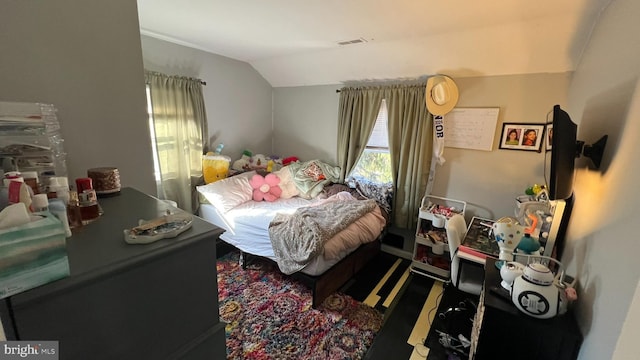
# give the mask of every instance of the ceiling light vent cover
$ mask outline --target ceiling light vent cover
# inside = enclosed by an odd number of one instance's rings
[[[343,41],[339,41],[338,44],[338,45],[343,46],[355,44],[365,43],[368,41],[363,38],[360,38],[356,39]]]

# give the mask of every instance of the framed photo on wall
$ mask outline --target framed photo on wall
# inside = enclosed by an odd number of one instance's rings
[[[502,133],[499,148],[502,149],[514,150],[533,151],[540,152],[542,143],[545,138],[545,124],[521,123],[503,123]]]
[[[545,149],[546,151],[550,151],[552,148],[553,125],[554,124],[547,124],[545,130]]]

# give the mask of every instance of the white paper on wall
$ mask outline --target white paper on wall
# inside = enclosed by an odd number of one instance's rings
[[[445,146],[457,148],[490,151],[492,150],[498,117],[499,112],[499,108],[455,108],[444,116],[445,138]]]

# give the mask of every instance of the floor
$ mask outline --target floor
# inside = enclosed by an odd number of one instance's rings
[[[398,242],[397,236],[383,241],[383,252],[358,274],[354,280],[343,289],[345,293],[383,312],[385,316],[383,326],[366,355],[367,360],[405,359],[416,360],[420,359],[443,360],[467,358],[460,354],[440,346],[438,330],[470,336],[471,323],[468,314],[458,314],[456,320],[449,317],[442,319],[437,316],[451,306],[470,300],[477,303],[477,299],[459,291],[450,285],[410,271],[411,257],[413,250],[413,241],[404,240],[404,244]],[[404,238],[413,238],[413,232]],[[464,322],[458,324],[459,319]]]
[[[355,299],[377,309],[384,314],[383,326],[366,355],[364,360],[408,359],[412,360],[427,359],[435,360],[448,359],[446,355],[434,353],[435,348],[430,351],[425,345],[429,330],[437,314],[442,297],[449,285],[410,271],[410,260],[413,249],[412,241],[408,251],[406,243],[387,244],[383,240],[383,250],[345,286],[340,290]]]
[[[365,359],[371,360],[378,359],[426,359],[429,350],[424,346],[430,326],[436,314],[439,300],[443,291],[443,283],[411,272],[410,267],[410,261],[388,253],[382,252],[372,263],[358,274],[351,285],[347,285],[343,292],[366,304],[375,308],[384,313],[384,321],[383,326],[366,355]],[[377,279],[376,284],[372,283],[371,279]]]

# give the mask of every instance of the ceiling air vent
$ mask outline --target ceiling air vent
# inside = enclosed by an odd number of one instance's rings
[[[340,41],[339,40],[338,45],[342,46],[356,44],[362,43],[366,43],[368,41],[363,38],[360,38],[351,40],[344,41]]]

